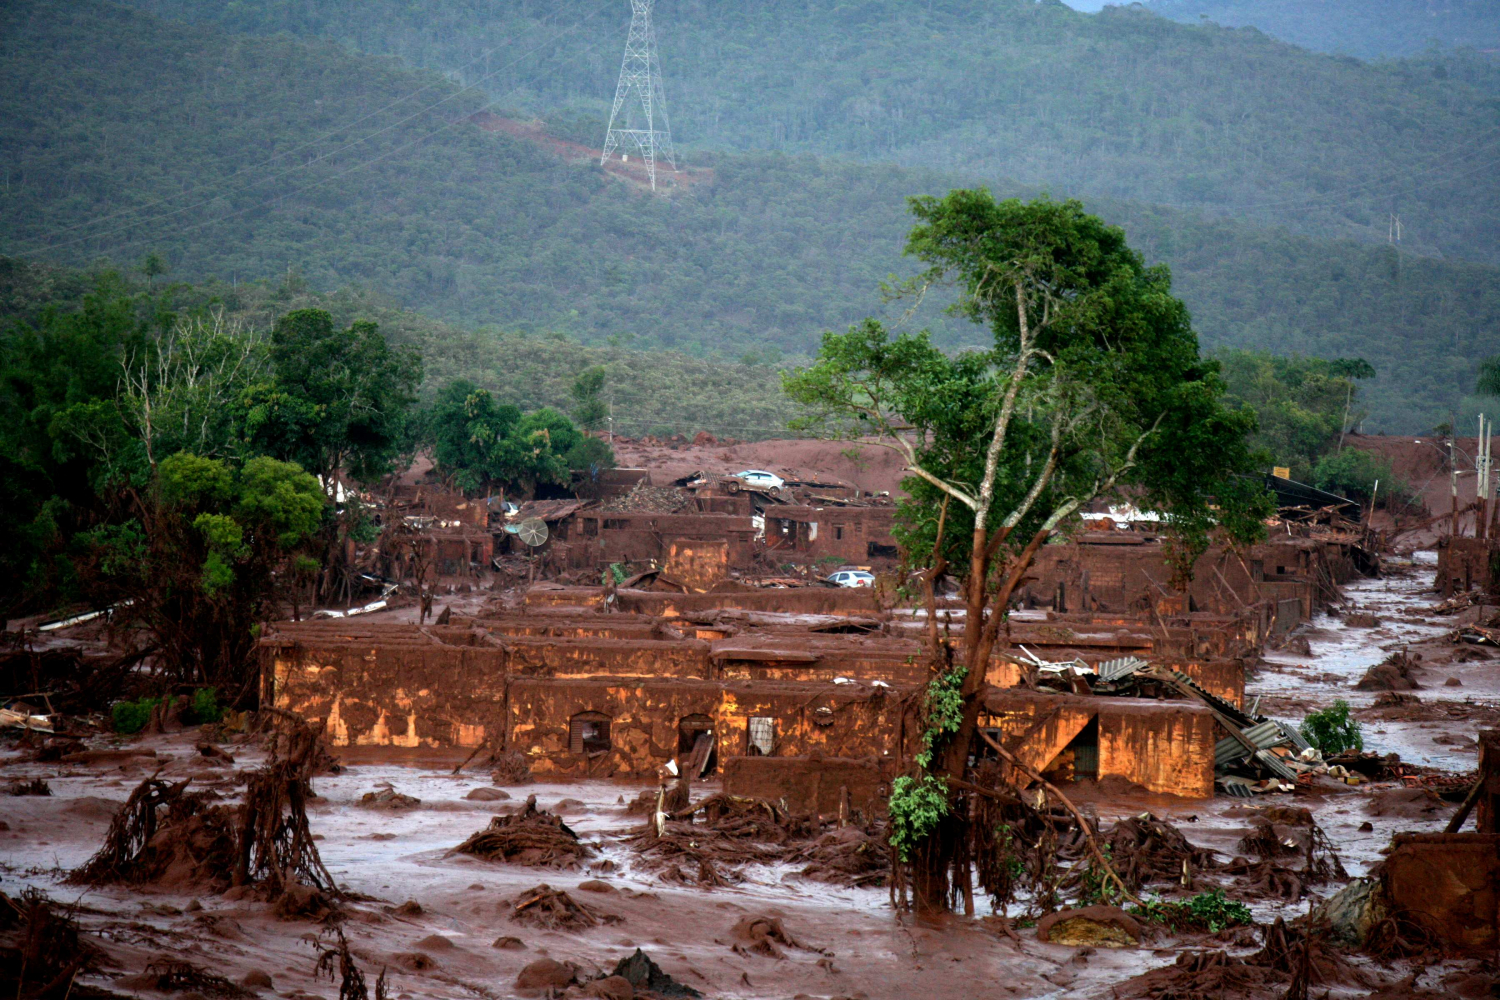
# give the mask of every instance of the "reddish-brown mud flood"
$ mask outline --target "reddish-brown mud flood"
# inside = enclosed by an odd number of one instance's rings
[[[451,774],[464,755],[356,747],[339,749],[345,771],[314,779],[309,820],[324,862],[340,886],[357,895],[342,926],[356,961],[371,980],[385,967],[392,997],[515,997],[518,973],[541,957],[577,964],[582,980],[602,974],[640,947],[675,980],[710,997],[1102,997],[1143,995],[1131,978],[1173,964],[1186,948],[1253,952],[1260,938],[1242,928],[1215,936],[1156,933],[1134,948],[1079,948],[1041,942],[1029,926],[1012,939],[981,918],[989,909],[979,894],[979,916],[923,927],[894,913],[885,888],[846,888],[802,879],[792,866],[750,866],[742,883],[709,890],[670,883],[643,869],[620,836],[642,829],[645,818],[625,809],[642,787],[604,781],[496,786],[486,773]],[[0,889],[13,896],[29,885],[78,907],[80,924],[105,947],[103,967],[78,982],[124,995],[163,996],[141,984],[140,972],[163,957],[186,961],[265,996],[337,996],[338,984],[315,974],[321,923],[278,919],[267,903],[173,886],[78,888],[61,880],[98,850],[113,814],[141,779],[155,773],[235,798],[264,752],[249,739],[225,744],[233,764],[198,754],[195,732],[135,739],[96,737],[89,747],[140,752],[87,763],[36,763],[8,737],[0,747],[0,779],[47,781],[50,796],[0,796]],[[1270,654],[1246,688],[1263,710],[1291,722],[1342,697],[1364,723],[1366,748],[1460,773],[1475,768],[1474,732],[1500,719],[1500,675],[1491,659],[1463,659],[1446,637],[1466,617],[1434,617],[1430,563],[1346,588],[1347,602],[1380,619],[1372,628],[1321,614],[1286,647]],[[1440,831],[1454,808],[1395,782],[1347,786],[1328,782],[1298,794],[1191,801],[1132,796],[1075,786],[1078,803],[1109,822],[1148,811],[1176,825],[1195,844],[1233,858],[1257,808],[1272,804],[1310,808],[1354,876],[1369,869],[1396,830]],[[450,851],[500,813],[518,810],[528,795],[564,820],[594,852],[577,870],[498,863]],[[1357,955],[1349,959],[1366,982],[1319,987],[1313,995],[1462,996],[1487,974],[1470,963],[1383,967]],[[543,883],[564,891],[603,918],[587,930],[545,930],[511,918],[517,897]],[[1366,669],[1399,648],[1422,655],[1417,701],[1392,709],[1375,706],[1377,693],[1352,689]],[[1339,885],[1318,885],[1309,898],[1285,904],[1235,891],[1232,879],[1204,875],[1197,889],[1220,883],[1249,901],[1259,923],[1300,916]],[[778,919],[796,945],[765,954],[736,945],[735,924],[761,916]],[[361,797],[387,787],[421,801],[398,809],[362,804]],[[694,798],[717,791],[710,782],[694,787]]]

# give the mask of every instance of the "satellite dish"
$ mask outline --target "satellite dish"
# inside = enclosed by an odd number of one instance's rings
[[[517,528],[516,532],[523,542],[532,547],[539,546],[546,542],[549,532],[545,521],[540,518],[529,518],[522,521]]]

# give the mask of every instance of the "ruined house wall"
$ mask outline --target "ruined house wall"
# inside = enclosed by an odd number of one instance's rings
[[[568,556],[571,567],[598,568],[616,562],[665,561],[668,555],[668,539],[710,541],[723,541],[728,547],[729,566],[744,569],[754,565],[756,530],[750,517],[710,513],[667,514],[589,512],[575,517],[567,536],[572,543]]]
[[[850,807],[866,817],[883,815],[895,769],[891,760],[817,757],[746,757],[732,757],[725,762],[723,784],[725,794],[760,799],[780,803],[792,814],[816,813],[825,816],[838,815],[841,797],[847,793]]]
[[[1500,940],[1496,917],[1500,910],[1500,835],[1469,833],[1397,833],[1393,839],[1391,851],[1384,862],[1384,882],[1390,907],[1405,911],[1444,944],[1456,949],[1473,952],[1493,952]]]
[[[765,543],[773,558],[780,562],[806,564],[822,562],[865,565],[880,569],[893,568],[899,561],[899,551],[892,533],[895,511],[893,507],[782,506],[766,509]]]
[[[866,691],[847,693],[815,685],[726,684],[692,680],[624,682],[606,679],[553,679],[517,677],[509,684],[510,721],[506,745],[527,754],[538,775],[607,776],[649,776],[679,753],[679,722],[690,715],[706,716],[714,721],[719,761],[748,753],[750,717],[775,720],[775,756],[820,752],[830,756],[880,756],[896,742],[901,709],[896,698]],[[599,713],[610,718],[611,750],[595,756],[574,753],[569,746],[569,722],[580,713]]]
[[[1283,597],[1290,593],[1301,601],[1306,616],[1330,584],[1352,579],[1352,566],[1341,545],[1308,538],[1276,539],[1253,547],[1243,556],[1222,547],[1212,546],[1197,559],[1186,599],[1170,590],[1171,572],[1162,543],[1136,538],[1122,532],[1117,536],[1088,536],[1095,540],[1043,546],[1030,573],[1035,579],[1019,592],[1024,607],[1049,607],[1056,611],[1155,612],[1163,616],[1202,611],[1233,615],[1250,611],[1267,597],[1261,584],[1266,581],[1282,584]]]
[[[1214,717],[1204,706],[1185,703],[1152,702],[1131,704],[1129,699],[1115,699],[1099,713],[1099,777],[1118,777],[1157,792],[1191,798],[1206,798],[1214,795],[1214,752],[1219,733]]]
[[[673,537],[667,544],[663,574],[694,592],[704,592],[728,577],[731,558],[731,547],[728,541],[721,539],[698,540]]]
[[[984,705],[991,724],[1019,742],[1014,752],[1038,770],[1045,770],[1090,721],[1097,721],[1097,779],[1116,779],[1140,786],[1150,792],[1192,798],[1212,797],[1214,748],[1217,736],[1213,714],[1200,705],[1127,699],[1043,694],[1022,690],[989,689]]]
[[[403,747],[478,746],[504,732],[506,705],[505,653],[500,649],[432,644],[421,645],[337,643],[315,646],[293,641],[262,645],[264,701],[314,722],[324,722],[334,745],[373,745]]]
[[[535,676],[576,677],[599,676],[630,677],[676,677],[702,679],[709,677],[709,644],[695,640],[673,641],[638,639],[585,638],[581,639],[513,637],[503,640],[509,655],[507,665],[511,673]]]
[[[765,589],[688,595],[623,589],[617,593],[621,611],[667,617],[725,609],[825,615],[874,615],[880,613],[873,588],[806,587],[783,589]]]
[[[1445,598],[1477,588],[1487,593],[1497,593],[1495,578],[1491,568],[1500,560],[1500,548],[1493,540],[1450,536],[1438,539],[1438,563],[1436,575],[1436,587]]]

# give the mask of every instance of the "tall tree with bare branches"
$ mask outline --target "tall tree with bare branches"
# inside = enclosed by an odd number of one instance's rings
[[[787,392],[816,413],[807,423],[867,438],[902,454],[908,475],[900,522],[909,562],[919,569],[930,608],[937,579],[950,574],[960,582],[966,611],[961,642],[940,637],[935,616],[928,619],[931,663],[921,746],[913,770],[894,783],[890,806],[893,848],[909,868],[919,911],[943,911],[970,876],[962,821],[950,806],[965,773],[982,708],[986,674],[1013,596],[1041,546],[1077,524],[1076,513],[1098,498],[1131,499],[1164,513],[1189,559],[1203,550],[1213,529],[1247,541],[1259,533],[1267,499],[1257,482],[1235,476],[1253,468],[1245,437],[1255,426],[1250,411],[1226,409],[1216,363],[1201,358],[1187,310],[1172,294],[1167,269],[1147,267],[1119,230],[1087,214],[1076,201],[997,202],[984,190],[956,190],[942,198],[918,197],[910,203],[917,220],[905,251],[927,265],[904,292],[951,285],[958,292],[952,309],[989,329],[993,346],[951,356],[934,347],[925,333],[893,335],[874,319],[825,337],[815,364],[786,378]]]

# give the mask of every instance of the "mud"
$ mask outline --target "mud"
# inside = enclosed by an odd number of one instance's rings
[[[862,827],[723,813],[670,820],[665,862],[633,842],[648,818],[626,805],[640,796],[654,807],[655,784],[602,780],[534,781],[517,762],[470,757],[468,748],[337,747],[343,770],[310,777],[306,827],[338,895],[351,959],[372,985],[385,968],[390,997],[520,996],[522,972],[541,963],[597,996],[649,990],[618,971],[645,968],[710,997],[933,997],[1284,996],[1304,946],[1274,932],[1343,886],[1337,878],[1309,877],[1299,809],[1323,830],[1350,877],[1368,873],[1395,832],[1439,833],[1454,810],[1436,778],[1475,770],[1477,729],[1500,721],[1500,674],[1447,637],[1481,611],[1434,615],[1429,560],[1402,573],[1345,587],[1343,615],[1318,614],[1280,651],[1270,652],[1245,684],[1244,699],[1289,722],[1343,698],[1363,725],[1369,780],[1357,785],[1317,782],[1289,795],[1191,800],[1149,794],[1115,780],[1071,786],[1080,807],[1096,815],[1116,857],[1138,858],[1129,880],[1170,901],[1219,885],[1246,903],[1265,930],[1186,931],[1150,924],[1140,945],[1118,948],[1048,943],[1032,928],[989,916],[982,893],[975,914],[928,928],[892,913],[883,844]],[[76,990],[159,998],[160,977],[214,976],[263,996],[336,996],[340,985],[319,967],[322,918],[221,889],[212,879],[167,879],[99,884],[70,915],[92,957],[78,968]],[[148,778],[219,796],[204,806],[235,805],[268,759],[263,741],[237,736],[205,756],[199,732],[125,739],[97,736],[50,758],[9,738],[0,743],[0,786],[45,782],[52,795],[0,796],[0,889],[16,900],[30,887],[62,905],[80,895],[62,881],[96,854],[121,806]],[[1394,926],[1388,966],[1357,954],[1339,961],[1314,954],[1314,995],[1459,995],[1487,973],[1473,962],[1411,957],[1422,942]],[[478,833],[507,829],[532,795],[537,814],[549,813],[580,853],[546,869],[453,851]],[[1360,691],[1354,686],[1365,673],[1397,653],[1422,657],[1419,692]],[[1240,842],[1263,828],[1291,850],[1247,853]],[[365,808],[362,799],[388,789],[414,800],[404,808]],[[718,780],[695,783],[693,804],[723,793]],[[413,608],[369,616],[370,622],[411,620]],[[1350,627],[1350,610],[1380,619],[1376,627]],[[1393,752],[1413,770],[1403,775],[1385,764]]]

